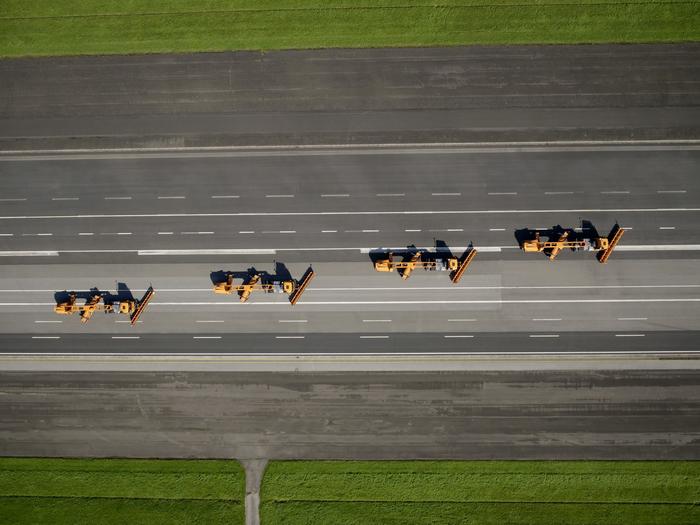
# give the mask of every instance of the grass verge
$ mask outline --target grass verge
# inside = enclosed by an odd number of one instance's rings
[[[326,523],[361,524],[503,524],[551,525],[560,523],[574,525],[606,523],[644,525],[673,523],[677,525],[700,523],[700,462],[471,461],[419,462],[395,461],[387,462],[292,461],[269,463],[264,477],[261,495],[262,525]]]
[[[235,461],[153,460],[95,460],[12,458],[0,458],[0,522],[16,525],[30,524],[34,525],[49,524],[56,525],[82,523],[101,524],[145,523],[154,524],[204,524],[217,523],[244,524],[245,475],[242,467]]]
[[[487,0],[442,0],[439,4],[413,0],[382,0],[378,2],[346,0],[131,0],[117,2],[104,0],[78,0],[67,2],[48,0],[2,0],[0,18],[0,57],[29,56],[206,51],[344,47],[444,46],[478,44],[653,42],[700,41],[700,4],[694,0]]]

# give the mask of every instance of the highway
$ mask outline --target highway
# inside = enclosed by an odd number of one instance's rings
[[[616,220],[629,231],[621,251],[671,245],[695,249],[700,242],[697,169],[700,149],[699,144],[652,145],[591,147],[449,148],[408,147],[387,151],[377,148],[231,152],[87,155],[51,156],[33,155],[4,157],[0,162],[0,254],[11,257],[14,252],[60,252],[63,257],[106,254],[112,262],[135,262],[135,255],[193,255],[269,254],[282,253],[292,261],[338,260],[337,250],[430,245],[437,239],[458,247],[473,244],[494,251],[516,247],[515,231],[522,228],[577,227],[586,219],[605,237]],[[59,262],[48,256],[40,257],[40,264]]]
[[[697,170],[700,146],[690,143],[467,147],[329,148],[140,153],[23,154],[0,157],[0,265],[0,343],[7,353],[348,353],[501,353],[621,351],[638,352],[695,352],[700,321],[700,281],[696,267],[700,243]],[[616,221],[628,231],[608,264],[600,265],[591,252],[562,253],[555,262],[519,250],[517,230],[580,227],[604,237]],[[148,284],[156,288],[156,297],[138,325],[132,328],[124,317],[97,315],[87,324],[52,313],[56,292],[99,290],[142,295]],[[395,273],[374,272],[372,259],[390,249],[400,255],[412,246],[459,256],[471,242],[480,252],[459,285],[452,285],[444,272],[416,272],[406,283]],[[285,295],[254,294],[248,303],[212,294],[211,285],[227,271],[242,279],[252,267],[283,279],[300,278],[310,264],[318,275],[295,308]]]
[[[208,54],[192,56],[98,57],[2,61],[0,72],[8,84],[0,95],[0,343],[5,353],[366,353],[688,352],[697,350],[700,293],[697,264],[700,253],[700,164],[697,44],[670,46],[620,46],[476,48]],[[55,292],[130,289],[137,299],[150,283],[157,289],[154,301],[135,328],[117,316],[96,315],[88,324],[52,313]],[[581,228],[582,234],[606,236],[616,222],[627,232],[608,264],[598,265],[593,253],[562,253],[555,263],[518,249],[523,229],[544,231],[555,226]],[[285,296],[255,294],[247,304],[211,293],[212,273],[255,269],[298,279],[310,264],[318,275],[298,305],[290,307]],[[415,273],[409,281],[373,271],[372,259],[389,249],[401,255],[411,246],[460,255],[471,244],[480,252],[460,284],[454,287],[444,273]]]

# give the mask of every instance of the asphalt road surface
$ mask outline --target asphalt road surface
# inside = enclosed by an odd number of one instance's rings
[[[697,351],[700,295],[697,260],[700,249],[698,147],[691,143],[593,146],[373,148],[138,154],[13,155],[0,160],[0,284],[0,345],[9,352],[201,352],[272,353],[474,352]],[[609,263],[601,266],[591,252],[562,253],[556,262],[518,249],[519,229],[545,229],[558,225],[582,228],[581,235],[605,236],[616,221],[628,230]],[[60,317],[51,311],[58,292],[74,290],[86,294],[91,288],[139,295],[152,283],[157,296],[136,328],[116,316],[98,315],[85,326],[75,317]],[[446,272],[416,272],[406,283],[395,273],[374,272],[371,259],[390,248],[402,255],[410,245],[460,255],[471,242],[480,252],[459,286],[452,285]],[[243,279],[252,267],[281,279],[300,278],[310,264],[318,275],[298,305],[292,308],[286,295],[255,294],[248,303],[212,294],[211,284],[228,271]]]
[[[5,265],[0,280],[0,342],[7,351],[51,353],[89,352],[158,353],[298,353],[553,352],[619,351],[673,352],[697,350],[697,332],[700,327],[700,286],[696,259],[645,259],[613,260],[601,266],[592,255],[583,253],[577,260],[548,261],[544,258],[522,254],[522,261],[475,261],[458,285],[451,284],[446,272],[416,272],[405,282],[395,273],[375,273],[370,260],[354,263],[315,263],[316,276],[298,304],[292,307],[286,295],[257,292],[243,305],[236,296],[214,295],[211,284],[223,270],[246,274],[250,265],[177,264],[107,265],[53,265],[37,271],[37,265]],[[97,314],[85,325],[76,316],[60,316],[53,313],[55,298],[74,290],[86,295],[92,287],[120,296],[140,298],[150,283],[157,293],[138,324],[131,327],[126,316]],[[306,269],[306,264],[274,265],[262,261],[251,266],[274,275],[287,274],[298,279]]]
[[[449,373],[276,374],[242,373],[0,373],[3,401],[0,405],[0,445],[5,456],[110,457],[158,457],[334,459],[418,459],[697,459],[700,455],[700,378],[698,371],[646,371]]]
[[[697,137],[700,130],[699,44],[661,45],[522,46],[430,49],[394,49],[258,52],[2,60],[0,64],[0,150],[55,148],[196,146],[268,144],[318,144],[646,138],[657,139]]]
[[[39,265],[59,262],[48,255],[58,251],[65,258],[89,254],[97,262],[140,262],[146,257],[188,254],[192,256],[284,254],[289,260],[314,261],[337,260],[337,250],[431,245],[438,239],[460,248],[471,242],[488,252],[517,249],[514,231],[525,228],[580,227],[585,219],[604,237],[616,221],[629,230],[620,251],[657,249],[672,246],[697,250],[700,240],[698,196],[700,145],[674,145],[634,145],[516,148],[424,148],[286,151],[258,151],[190,154],[164,153],[156,155],[128,154],[2,157],[0,164],[0,254],[9,256],[16,252],[36,252]]]

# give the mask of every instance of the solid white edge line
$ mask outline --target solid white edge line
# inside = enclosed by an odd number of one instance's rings
[[[569,357],[602,356],[628,358],[633,358],[637,356],[649,356],[667,359],[676,356],[682,357],[689,356],[700,358],[700,350],[667,351],[636,350],[632,351],[583,351],[561,352],[535,352],[531,351],[515,352],[437,352],[433,353],[417,352],[367,352],[311,353],[307,352],[241,353],[219,352],[205,353],[186,353],[178,354],[118,352],[92,353],[43,352],[17,353],[0,352],[0,357],[16,359],[30,359],[34,357],[52,357],[59,358],[74,357],[80,359],[87,357],[100,358],[120,357],[133,358],[149,357],[166,359],[191,358],[215,358],[220,357],[243,358],[266,358],[287,357],[328,358],[333,359],[337,357],[383,357],[400,359],[406,357],[420,357],[428,359],[434,359],[438,357],[471,357],[478,358],[498,356],[511,358],[528,357],[554,358],[559,359]]]
[[[408,210],[342,211],[309,211],[287,212],[282,211],[264,212],[227,212],[161,213],[103,214],[49,215],[22,215],[0,216],[0,220],[29,220],[74,219],[167,218],[235,217],[281,217],[348,216],[404,216],[415,215],[419,216],[430,215],[485,215],[492,214],[496,215],[515,214],[528,215],[532,214],[597,213],[658,213],[699,212],[700,208],[694,207],[685,207],[681,208],[609,208],[549,209],[473,210]]]

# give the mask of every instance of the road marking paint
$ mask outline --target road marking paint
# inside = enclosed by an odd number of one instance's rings
[[[393,321],[390,319],[363,319],[362,322],[365,323],[388,323]]]
[[[615,337],[643,337],[646,335],[644,334],[615,334]]]
[[[458,335],[445,335],[442,337],[447,338],[474,338],[474,335],[468,335],[460,334]]]
[[[688,192],[685,190],[658,190],[657,193],[664,194],[684,194]]]
[[[33,336],[30,338],[35,339],[60,339],[60,336]]]
[[[350,197],[350,194],[321,194],[321,197],[326,198],[345,198]]]
[[[461,192],[441,192],[443,193],[438,192],[437,193],[433,193],[430,195],[435,196],[460,196],[462,195]]]
[[[297,233],[296,230],[280,230],[279,233],[282,234],[293,234]]]
[[[0,256],[17,257],[47,256],[58,256],[60,252],[56,251],[0,251]]]
[[[104,200],[130,200],[133,198],[130,196],[114,196],[110,197],[104,197]]]
[[[183,196],[159,196],[156,198],[160,200],[179,199],[184,199],[187,197]]]
[[[276,339],[303,339],[306,337],[304,336],[275,336]]]
[[[213,199],[236,199],[240,197],[239,195],[214,195],[210,197]]]
[[[558,334],[530,334],[529,337],[532,338],[558,338],[561,336]]]
[[[274,255],[277,251],[273,249],[172,249],[170,250],[138,250],[137,253],[140,256],[159,256],[182,255]],[[127,250],[131,252],[134,250]]]
[[[515,195],[519,194],[516,192],[489,192],[488,195],[493,196],[500,196]]]
[[[490,228],[489,231],[506,231],[506,229],[504,228]]]
[[[115,339],[140,339],[140,336],[113,336],[110,338]]]
[[[180,232],[181,234],[186,235],[212,235],[216,232],[210,231],[183,231],[185,232]]]
[[[199,323],[223,323],[226,321],[222,320],[197,320],[194,322]]]
[[[497,305],[508,304],[586,304],[663,303],[700,303],[700,298],[641,298],[639,299],[550,299],[514,300],[409,300],[375,301],[304,301],[304,306],[323,305],[421,305],[432,304],[436,305],[459,304],[493,304]],[[151,304],[161,306],[185,305],[192,306],[205,306],[212,305],[230,307],[244,307],[249,308],[257,306],[266,306],[289,307],[288,303],[282,302],[259,301],[246,303],[217,301],[196,301],[194,302],[156,302]],[[0,306],[32,306],[36,303],[0,303]],[[37,303],[40,304],[54,304],[52,303]]]
[[[423,230],[419,229],[405,229],[405,232],[420,232]]]
[[[658,230],[675,230],[676,228],[672,226],[663,226],[658,228],[660,229]]]
[[[337,233],[338,230],[321,230],[322,233]]]
[[[360,335],[362,336],[358,336],[362,339],[387,339],[390,337],[387,335]]]
[[[380,231],[381,230],[375,229],[364,229],[363,228],[362,233],[376,233]]]
[[[264,196],[267,198],[292,198],[295,196],[292,194],[269,194]]]
[[[464,318],[462,319],[448,319],[448,322],[474,322],[478,320],[474,318]]]
[[[55,197],[50,200],[54,201],[75,201],[79,200],[79,197]]]
[[[15,235],[12,233],[0,233],[0,237],[11,237]]]
[[[479,290],[578,290],[593,289],[597,290],[604,289],[629,289],[700,288],[700,284],[689,283],[684,284],[636,285],[600,285],[542,286],[410,286],[382,287],[313,287],[313,292],[363,291],[405,291],[409,292],[420,290],[458,291]],[[0,293],[44,293],[53,292],[57,290],[53,289],[0,289]],[[212,288],[159,288],[158,292],[209,292]],[[135,288],[131,291],[145,292],[146,288]],[[459,321],[464,319],[455,319]],[[35,303],[38,305],[43,303]]]
[[[242,234],[253,234],[256,232],[254,231],[240,231],[237,233]]]
[[[461,228],[451,228],[446,230],[448,232],[462,232],[465,231]]]
[[[23,233],[22,236],[51,236],[54,234],[50,233]]]
[[[378,197],[404,197],[405,195],[405,193],[376,193],[378,194],[374,194]]]
[[[157,232],[158,235],[172,235],[175,233],[173,232]]]
[[[649,319],[645,317],[620,317],[622,318],[617,318],[618,321],[645,321]]]
[[[222,339],[222,336],[193,336],[193,339]]]
[[[64,321],[58,320],[35,320],[34,323],[61,323]]]
[[[333,211],[311,212],[306,211],[298,212],[231,212],[209,213],[183,213],[97,214],[57,215],[30,215],[0,216],[0,220],[58,219],[148,218],[220,217],[297,216],[344,216],[415,215],[475,215],[498,214],[548,214],[581,213],[664,213],[687,212],[699,212],[700,208],[615,208],[543,209],[482,210],[403,210],[391,211],[387,210],[371,211]]]
[[[16,202],[27,201],[27,198],[0,198],[0,202]]]
[[[81,236],[92,236],[95,234],[92,232],[79,232],[78,235]]]
[[[130,232],[101,232],[100,235],[110,236],[113,235],[132,235],[132,233]]]
[[[533,318],[532,321],[562,321],[562,318]]]
[[[547,191],[543,193],[546,195],[565,195],[574,194],[574,192],[572,191]]]
[[[298,320],[278,320],[279,323],[306,323],[309,321],[305,319],[300,319]]]
[[[627,190],[622,190],[624,191],[602,191],[599,193],[604,194],[630,194],[631,192]]]

